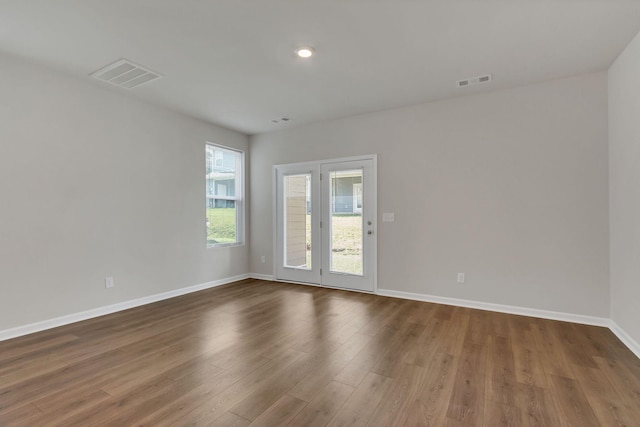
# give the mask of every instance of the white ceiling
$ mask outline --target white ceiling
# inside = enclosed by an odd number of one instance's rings
[[[119,92],[123,92],[251,135],[296,125],[550,79],[606,69],[640,29],[640,0],[440,0],[224,0],[0,0],[0,51],[20,55]],[[128,91],[90,80],[87,74],[122,57],[163,74],[164,78]],[[456,80],[492,73],[494,82],[465,89],[456,88]],[[297,59],[292,52],[300,45],[313,45],[317,54],[310,60]],[[288,123],[273,124],[270,120],[286,116],[294,119]]]

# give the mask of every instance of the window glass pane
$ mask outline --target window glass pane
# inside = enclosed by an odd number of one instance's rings
[[[330,225],[331,241],[331,254],[330,267],[332,272],[359,275],[363,275],[363,235],[362,196],[363,171],[359,170],[333,171],[330,175],[331,221]]]
[[[214,145],[206,144],[206,214],[207,246],[213,246],[219,244],[239,243],[241,239],[239,231],[241,226],[240,221],[242,217],[239,210],[241,200],[242,159],[243,153]]]
[[[285,234],[284,238],[285,246],[284,266],[288,267],[306,269],[311,269],[311,195],[310,190],[311,174],[301,174],[285,176],[283,181],[284,189],[284,209]]]
[[[208,245],[231,243],[237,242],[236,222],[236,201],[230,200],[218,200],[214,201],[212,208],[207,208],[207,241]]]
[[[207,193],[215,196],[232,197],[236,196],[236,175],[237,169],[241,163],[239,162],[241,153],[215,146],[209,145],[207,147]]]

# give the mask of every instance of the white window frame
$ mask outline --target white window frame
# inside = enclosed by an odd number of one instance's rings
[[[205,157],[207,147],[214,147],[238,153],[240,156],[239,165],[240,171],[238,172],[238,165],[236,165],[235,188],[235,196],[215,196],[215,188],[213,197],[206,193],[206,184],[205,187],[205,216],[208,222],[207,212],[208,204],[208,200],[234,200],[236,209],[236,241],[228,243],[216,243],[212,244],[208,243],[208,226],[205,232],[205,240],[207,249],[224,247],[239,246],[244,245],[245,227],[245,202],[244,198],[245,192],[245,152],[237,148],[225,146],[220,144],[205,142]],[[216,167],[216,160],[214,155],[213,166]],[[205,183],[206,181],[206,164],[205,166]]]

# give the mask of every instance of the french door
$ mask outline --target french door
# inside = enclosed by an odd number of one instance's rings
[[[376,261],[376,222],[377,217],[376,194],[375,156],[331,161],[280,165],[275,167],[276,192],[275,205],[276,220],[275,267],[276,279],[373,292],[375,289]]]

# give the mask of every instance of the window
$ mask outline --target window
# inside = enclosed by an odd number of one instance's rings
[[[207,247],[238,244],[243,243],[243,220],[244,216],[243,201],[243,169],[244,153],[239,151],[212,144],[206,144],[206,221]]]

